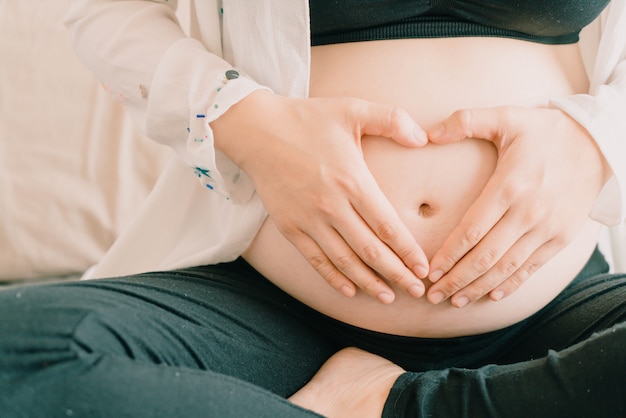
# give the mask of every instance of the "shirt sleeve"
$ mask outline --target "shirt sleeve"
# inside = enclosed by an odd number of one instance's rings
[[[115,99],[123,103],[127,111],[140,129],[149,138],[172,147],[205,188],[212,190],[237,203],[246,203],[254,193],[253,185],[246,175],[229,159],[214,148],[213,133],[209,124],[250,93],[259,89],[266,89],[220,57],[221,50],[209,51],[203,42],[186,35],[176,17],[177,1],[76,0],[72,3],[65,20],[77,55]],[[221,17],[216,1],[214,15],[207,19],[214,26],[211,31],[217,39],[212,45],[221,45],[219,26]]]
[[[606,18],[602,23],[602,32],[592,74],[589,94],[582,94],[551,100],[551,105],[566,112],[586,129],[595,140],[613,172],[613,176],[602,190],[590,214],[592,218],[608,226],[612,226],[626,223],[626,20],[626,2],[612,2],[608,7]]]

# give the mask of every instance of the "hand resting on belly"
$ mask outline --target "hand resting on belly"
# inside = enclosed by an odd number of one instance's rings
[[[312,50],[311,96],[348,96],[403,107],[426,130],[460,108],[507,105],[540,106],[552,97],[585,91],[587,84],[576,45],[555,47],[505,39],[464,39],[404,40],[331,45]],[[487,332],[510,325],[531,315],[550,301],[571,281],[586,262],[597,241],[598,226],[590,220],[585,223],[572,242],[507,298],[497,302],[484,297],[462,309],[455,308],[448,300],[434,306],[425,298],[416,299],[399,290],[393,304],[383,305],[359,291],[352,299],[339,294],[327,284],[277,230],[271,220],[267,220],[244,255],[247,261],[267,278],[302,302],[336,319],[371,330],[401,335],[425,337],[449,337]],[[497,156],[493,143],[472,138],[448,145],[430,144],[418,149],[408,149],[382,137],[363,138],[364,159],[376,180],[429,258],[436,252],[481,191],[494,170]]]

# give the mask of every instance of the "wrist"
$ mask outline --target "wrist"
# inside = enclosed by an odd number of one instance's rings
[[[613,173],[611,168],[597,142],[588,130],[575,119],[561,109],[554,109],[562,116],[564,116],[567,121],[573,125],[578,135],[583,139],[582,142],[592,152],[582,152],[581,155],[594,159],[590,163],[597,167],[600,171],[601,183],[603,185],[612,177]]]
[[[268,135],[271,131],[272,126],[276,127],[276,114],[280,112],[281,103],[284,98],[266,90],[256,90],[232,106],[225,113],[210,124],[214,137],[215,148],[227,155],[234,163],[245,170],[246,163],[257,157],[257,147],[261,144],[260,137]]]

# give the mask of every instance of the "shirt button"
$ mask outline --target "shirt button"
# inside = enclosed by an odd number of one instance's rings
[[[234,70],[227,70],[225,74],[227,80],[233,80],[239,78],[240,75],[238,71]]]

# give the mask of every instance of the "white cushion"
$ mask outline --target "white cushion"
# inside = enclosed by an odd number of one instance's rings
[[[0,137],[0,280],[32,278],[82,272],[98,261],[144,200],[172,151],[140,136],[125,115],[121,104],[114,101],[75,57],[62,21],[70,0],[23,0],[0,2]]]

